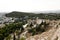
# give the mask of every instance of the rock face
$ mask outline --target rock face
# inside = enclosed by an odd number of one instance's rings
[[[38,35],[32,36],[26,39],[27,40],[60,40],[60,25],[57,26],[57,24],[49,30],[45,32],[43,32],[43,33]]]

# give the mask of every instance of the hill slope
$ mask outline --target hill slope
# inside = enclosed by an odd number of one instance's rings
[[[4,15],[7,17],[23,17],[27,16],[32,17],[38,17],[42,19],[60,19],[60,14],[54,13],[44,13],[36,14],[32,13],[20,12],[14,11],[12,12]]]
[[[60,40],[60,26],[58,26],[58,27],[57,26],[52,28],[52,29],[50,29],[50,30],[42,33],[41,35],[35,35],[35,36],[32,36],[30,38],[28,38],[26,40]],[[56,27],[57,27],[57,28]]]
[[[22,12],[13,11],[13,12],[7,14],[4,16],[11,17],[17,17],[26,16],[30,16],[34,15],[34,13],[30,13]]]

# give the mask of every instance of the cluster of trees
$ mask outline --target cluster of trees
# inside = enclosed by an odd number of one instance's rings
[[[40,33],[45,32],[48,27],[49,23],[47,25],[45,21],[44,24],[43,22],[39,25],[38,25],[34,28],[29,29],[28,32],[33,34],[32,35],[32,36]],[[44,27],[41,26],[43,25]]]
[[[11,23],[11,24],[4,26],[6,27],[0,28],[0,40],[4,40],[4,38],[8,36],[10,34],[15,32],[15,31],[20,29],[21,27],[21,33],[23,30],[22,24],[23,25],[22,23]]]

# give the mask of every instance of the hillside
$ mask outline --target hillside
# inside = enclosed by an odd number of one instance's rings
[[[60,40],[60,25],[58,21],[57,24],[54,25],[51,29],[47,31],[42,33],[43,34],[37,34],[39,35],[32,36],[26,39],[27,40]],[[58,25],[58,26],[57,27],[57,25]]]
[[[58,13],[44,13],[36,14],[32,13],[22,12],[12,11],[14,12],[11,12],[7,14],[4,15],[7,17],[23,17],[28,16],[32,18],[33,17],[38,17],[42,19],[60,19],[60,14]]]
[[[34,13],[30,13],[22,12],[13,11],[13,12],[7,14],[4,16],[11,17],[17,17],[26,16],[30,16],[34,15]]]
[[[26,39],[27,40],[32,40],[30,39],[37,40],[35,39],[40,40],[60,40],[60,35],[59,37],[60,33],[60,28],[55,29],[53,28],[51,29],[47,32],[45,32],[40,35],[36,35]]]

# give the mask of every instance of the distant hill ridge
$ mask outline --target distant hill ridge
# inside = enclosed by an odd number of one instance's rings
[[[41,13],[37,14],[36,12],[36,14],[34,13],[22,12],[15,11],[11,12],[7,14],[4,15],[7,17],[18,17],[25,16],[34,17],[38,17],[44,19],[60,19],[60,13]]]
[[[10,17],[16,17],[25,16],[29,16],[34,15],[34,13],[22,12],[12,11],[14,12],[11,12],[5,15],[5,16]]]

